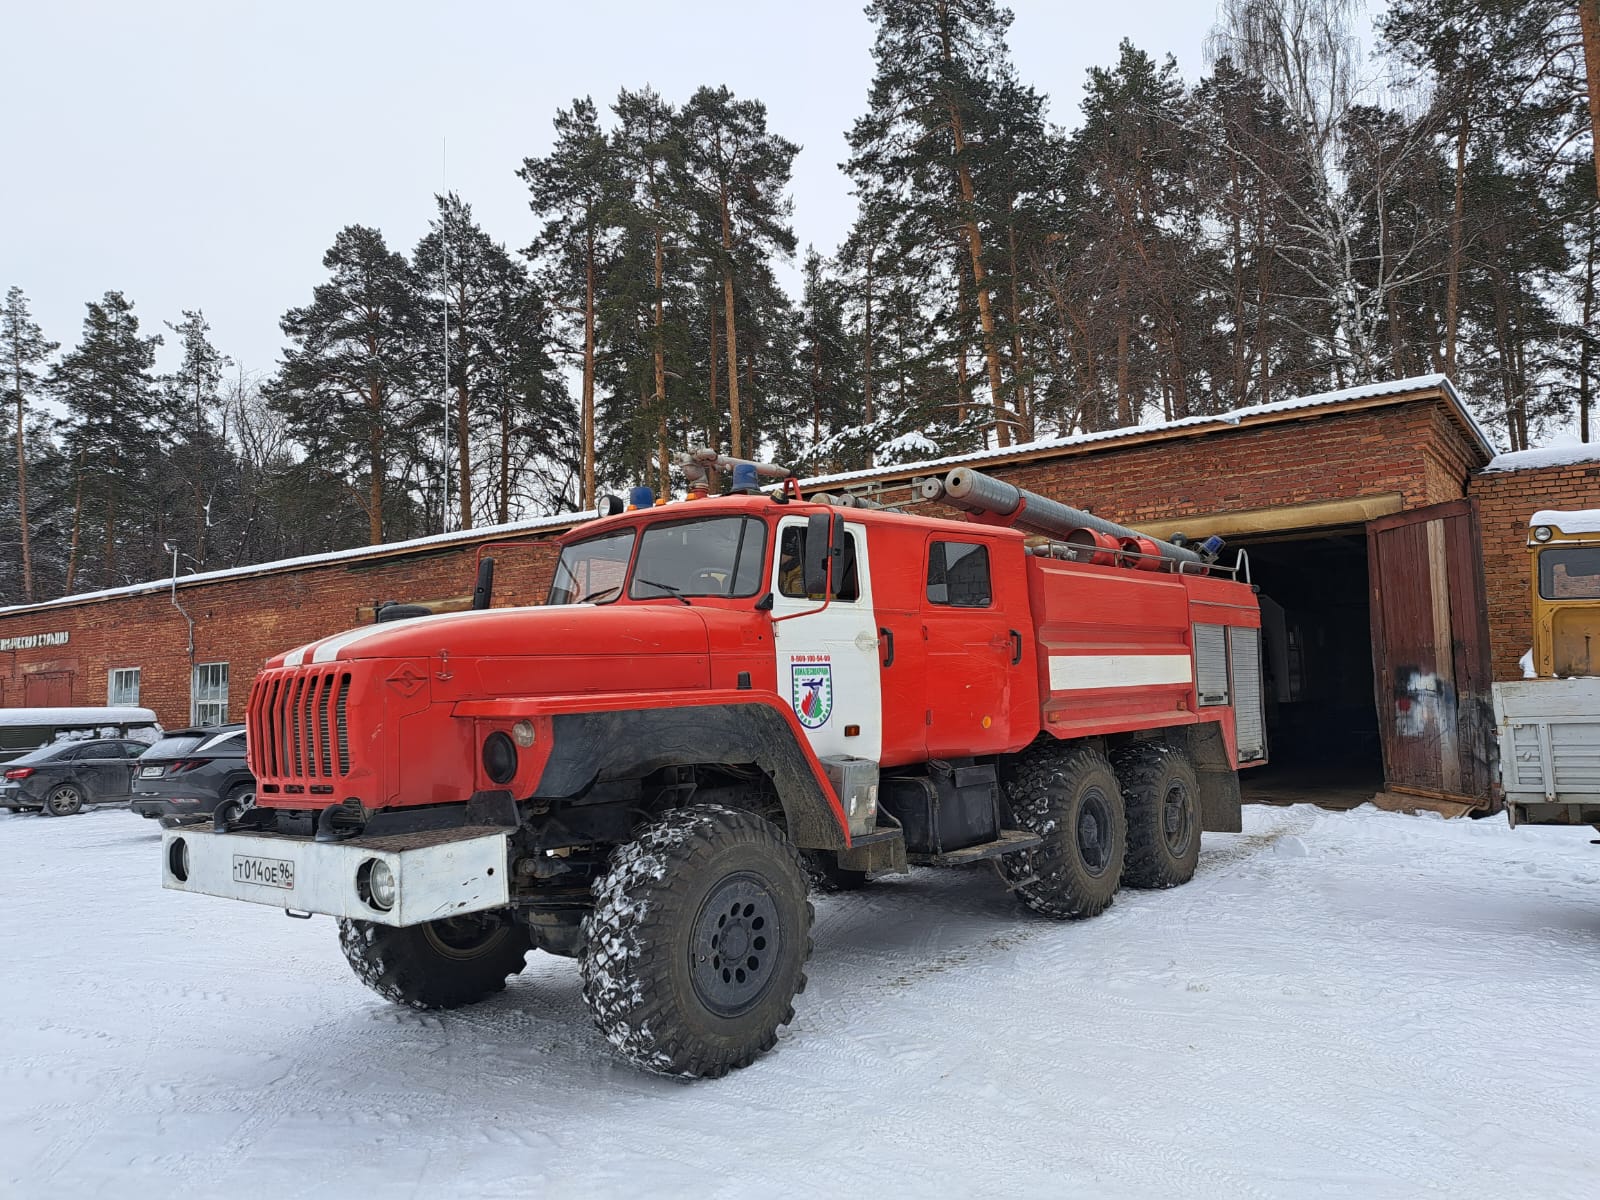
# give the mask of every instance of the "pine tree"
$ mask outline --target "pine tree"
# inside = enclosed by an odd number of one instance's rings
[[[539,238],[526,252],[546,263],[555,296],[565,309],[579,314],[582,328],[580,418],[583,461],[582,505],[590,509],[596,504],[596,320],[599,282],[613,249],[621,192],[612,146],[599,124],[597,109],[591,98],[576,99],[569,109],[559,110],[555,118],[556,144],[545,159],[526,158],[518,174],[531,189],[530,207],[544,222]]]
[[[411,522],[401,513],[411,500],[402,487],[397,495],[388,483],[413,471],[421,458],[420,442],[435,425],[439,406],[423,398],[425,347],[430,332],[421,307],[419,278],[404,256],[388,249],[379,230],[353,224],[341,230],[322,262],[331,278],[314,289],[311,304],[286,312],[280,324],[290,342],[269,395],[288,417],[291,431],[314,462],[336,468],[352,483],[350,494],[366,516],[369,542],[377,545],[384,540],[387,516],[408,530]]]
[[[100,583],[108,586],[117,578],[119,535],[122,531],[123,503],[136,497],[136,485],[153,451],[151,415],[158,405],[157,385],[152,373],[160,335],[141,337],[133,306],[120,292],[108,291],[100,302],[88,303],[81,343],[63,356],[50,373],[50,387],[68,412],[60,424],[63,447],[74,466],[74,517],[65,588],[70,593],[76,584],[80,557],[80,533],[85,515],[98,520],[102,533],[98,569]]]
[[[799,365],[803,377],[809,420],[806,455],[810,455],[822,442],[860,415],[856,387],[856,351],[846,325],[844,289],[827,261],[814,249],[808,247],[803,266],[799,336]],[[840,469],[835,461],[812,461],[813,468],[824,472]]]
[[[741,355],[738,313],[740,264],[746,263],[746,284],[755,289],[760,281],[749,277],[753,268],[774,253],[793,255],[796,243],[790,222],[791,202],[785,193],[799,146],[768,130],[766,108],[759,100],[737,101],[727,88],[702,88],[684,106],[682,118],[684,152],[694,189],[702,252],[715,263],[721,281],[730,447],[735,458],[758,450],[756,439],[745,437],[741,379],[749,365]]]
[[[209,529],[213,523],[213,506],[230,464],[231,449],[227,443],[221,393],[222,380],[231,360],[216,349],[209,340],[210,327],[202,311],[184,310],[182,323],[166,323],[181,345],[184,356],[177,372],[165,381],[167,409],[162,415],[171,479],[188,494],[192,524],[185,550],[197,564],[205,564],[209,550]]]
[[[635,92],[621,90],[612,108],[619,121],[613,136],[618,166],[628,197],[621,211],[623,223],[631,233],[626,242],[632,253],[614,274],[616,282],[648,304],[650,371],[650,397],[640,420],[654,428],[657,487],[664,493],[670,488],[670,430],[674,423],[674,401],[684,397],[669,395],[669,359],[681,354],[689,339],[686,307],[690,214],[686,206],[688,186],[680,121],[673,107],[649,87]]]
[[[1004,36],[1012,16],[991,0],[873,0],[866,11],[877,30],[874,46],[875,71],[867,113],[856,122],[849,136],[853,156],[846,167],[860,190],[905,202],[912,197],[937,206],[951,227],[959,230],[977,309],[992,403],[999,406],[1005,399],[999,323],[992,298],[982,227],[994,214],[988,210],[969,138],[999,84],[1012,75]],[[996,428],[1001,446],[1010,443],[1010,426],[1002,421]]]
[[[34,600],[33,566],[27,483],[28,458],[25,445],[25,437],[29,400],[40,392],[41,369],[60,345],[44,338],[41,327],[33,321],[22,289],[14,286],[7,290],[4,309],[0,311],[0,356],[3,360],[5,376],[5,404],[8,412],[14,412],[14,436],[17,472],[17,514],[21,560],[21,598],[25,603]]]
[[[475,513],[507,511],[511,492],[506,479],[515,439],[506,430],[516,407],[510,400],[519,386],[508,379],[513,363],[548,354],[548,330],[541,313],[526,307],[532,283],[502,244],[493,240],[475,221],[470,206],[453,194],[437,197],[438,213],[414,253],[414,264],[432,298],[424,314],[429,318],[447,303],[449,312],[449,369],[452,442],[456,454],[457,528],[472,528]],[[491,481],[473,461],[473,446],[493,439],[498,468]],[[442,378],[442,326],[438,337],[428,339],[429,378]]]

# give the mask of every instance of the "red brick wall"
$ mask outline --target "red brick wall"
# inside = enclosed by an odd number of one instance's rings
[[[338,562],[298,570],[184,586],[181,579],[176,597],[194,620],[195,663],[228,662],[230,719],[242,720],[252,679],[268,657],[301,644],[360,624],[360,608],[384,601],[427,601],[469,594],[475,581],[475,544],[372,561]],[[66,670],[72,673],[72,704],[106,704],[109,668],[141,668],[141,704],[155,710],[164,727],[177,727],[190,722],[190,667],[185,620],[172,606],[169,591],[60,606],[0,617],[0,638],[67,630],[71,638],[66,646],[0,652],[0,682],[5,706],[23,705],[27,673]],[[496,551],[495,606],[543,601],[555,555],[548,541],[536,546],[515,546]]]
[[[1087,453],[986,470],[1013,483],[1126,524],[1227,511],[1239,511],[1400,492],[1408,508],[1462,495],[1470,448],[1436,403],[1421,403],[1318,416],[1314,410],[1295,422],[1122,448],[1113,443]],[[1450,496],[1438,496],[1437,468],[1430,476],[1429,464],[1440,455],[1463,464]],[[1442,442],[1431,457],[1426,448]]]
[[[1493,675],[1498,680],[1521,678],[1518,660],[1532,643],[1530,557],[1526,544],[1529,517],[1540,509],[1578,509],[1600,507],[1600,462],[1478,474],[1470,481],[1470,494],[1477,500],[1482,539]]]

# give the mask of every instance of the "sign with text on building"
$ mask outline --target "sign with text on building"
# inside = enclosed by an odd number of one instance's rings
[[[0,651],[28,650],[43,647],[53,647],[65,645],[69,642],[70,635],[68,631],[53,632],[0,638]]]

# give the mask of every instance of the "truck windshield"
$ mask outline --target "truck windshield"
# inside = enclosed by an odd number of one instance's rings
[[[1600,546],[1583,547],[1552,547],[1542,550],[1539,555],[1539,575],[1540,597],[1549,600],[1600,600]]]
[[[765,578],[766,525],[762,520],[748,517],[730,516],[651,525],[643,531],[629,591],[630,598],[713,596],[741,597],[755,595]]]
[[[547,603],[551,605],[563,605],[586,601],[604,602],[615,600],[621,593],[636,534],[630,527],[568,546],[563,551],[556,567]]]

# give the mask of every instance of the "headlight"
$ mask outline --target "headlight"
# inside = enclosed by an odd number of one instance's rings
[[[516,774],[518,757],[516,748],[509,736],[498,731],[489,735],[484,742],[482,755],[485,771],[491,781],[503,785],[509,783]]]
[[[398,890],[393,873],[386,861],[379,859],[368,859],[357,871],[357,889],[363,901],[376,910],[386,912],[393,908]]]
[[[1550,526],[1542,525],[1537,527],[1533,531],[1533,537],[1536,542],[1543,543],[1547,542],[1553,537],[1553,531]]]
[[[517,721],[512,728],[512,735],[517,745],[523,748],[530,748],[536,740],[536,731],[532,722],[525,719]]]

